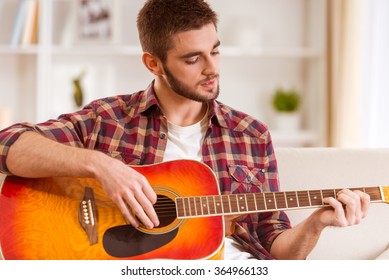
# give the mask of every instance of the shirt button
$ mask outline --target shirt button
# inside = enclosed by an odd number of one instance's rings
[[[164,140],[165,138],[166,140],[166,135],[167,134],[163,133],[160,135],[160,139]]]

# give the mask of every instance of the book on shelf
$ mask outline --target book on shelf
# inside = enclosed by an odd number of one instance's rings
[[[24,0],[20,0],[14,26],[12,34],[11,43],[12,46],[17,46],[21,40],[21,38],[25,21],[26,17],[26,1]]]
[[[39,0],[20,0],[12,34],[11,42],[11,46],[26,45],[32,45],[38,43],[38,32],[39,10]]]

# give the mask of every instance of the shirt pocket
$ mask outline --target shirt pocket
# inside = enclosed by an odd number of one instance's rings
[[[239,192],[237,193],[248,192],[258,192],[262,191],[262,185],[266,183],[265,168],[255,168],[239,165],[229,165],[228,169],[231,179],[232,177],[231,188],[232,193]]]

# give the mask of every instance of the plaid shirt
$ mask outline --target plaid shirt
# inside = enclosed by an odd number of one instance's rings
[[[162,114],[154,92],[153,83],[148,89],[129,95],[123,95],[96,100],[75,113],[61,115],[57,120],[52,120],[36,125],[26,123],[14,125],[0,133],[0,169],[5,173],[9,173],[6,164],[6,157],[9,149],[23,131],[34,130],[54,140],[73,146],[99,150],[128,164],[135,165],[151,164],[162,162],[167,142],[167,120]],[[222,194],[271,191],[279,191],[277,164],[269,132],[264,125],[245,114],[234,110],[215,100],[210,107],[209,120],[209,126],[202,147],[202,161],[213,169],[218,179]],[[290,227],[290,223],[285,213],[281,211],[246,215],[238,220],[233,237],[249,252],[259,259],[272,259],[270,248],[277,235]]]

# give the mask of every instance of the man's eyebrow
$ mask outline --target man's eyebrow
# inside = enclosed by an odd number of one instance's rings
[[[214,49],[220,46],[221,44],[220,40],[218,40],[215,44],[213,48]]]
[[[192,51],[194,52],[190,52],[183,55],[179,57],[179,58],[183,59],[192,57],[197,56],[202,54],[202,52],[200,51]],[[221,44],[220,40],[219,40],[214,44],[213,49],[214,49],[220,46]]]

